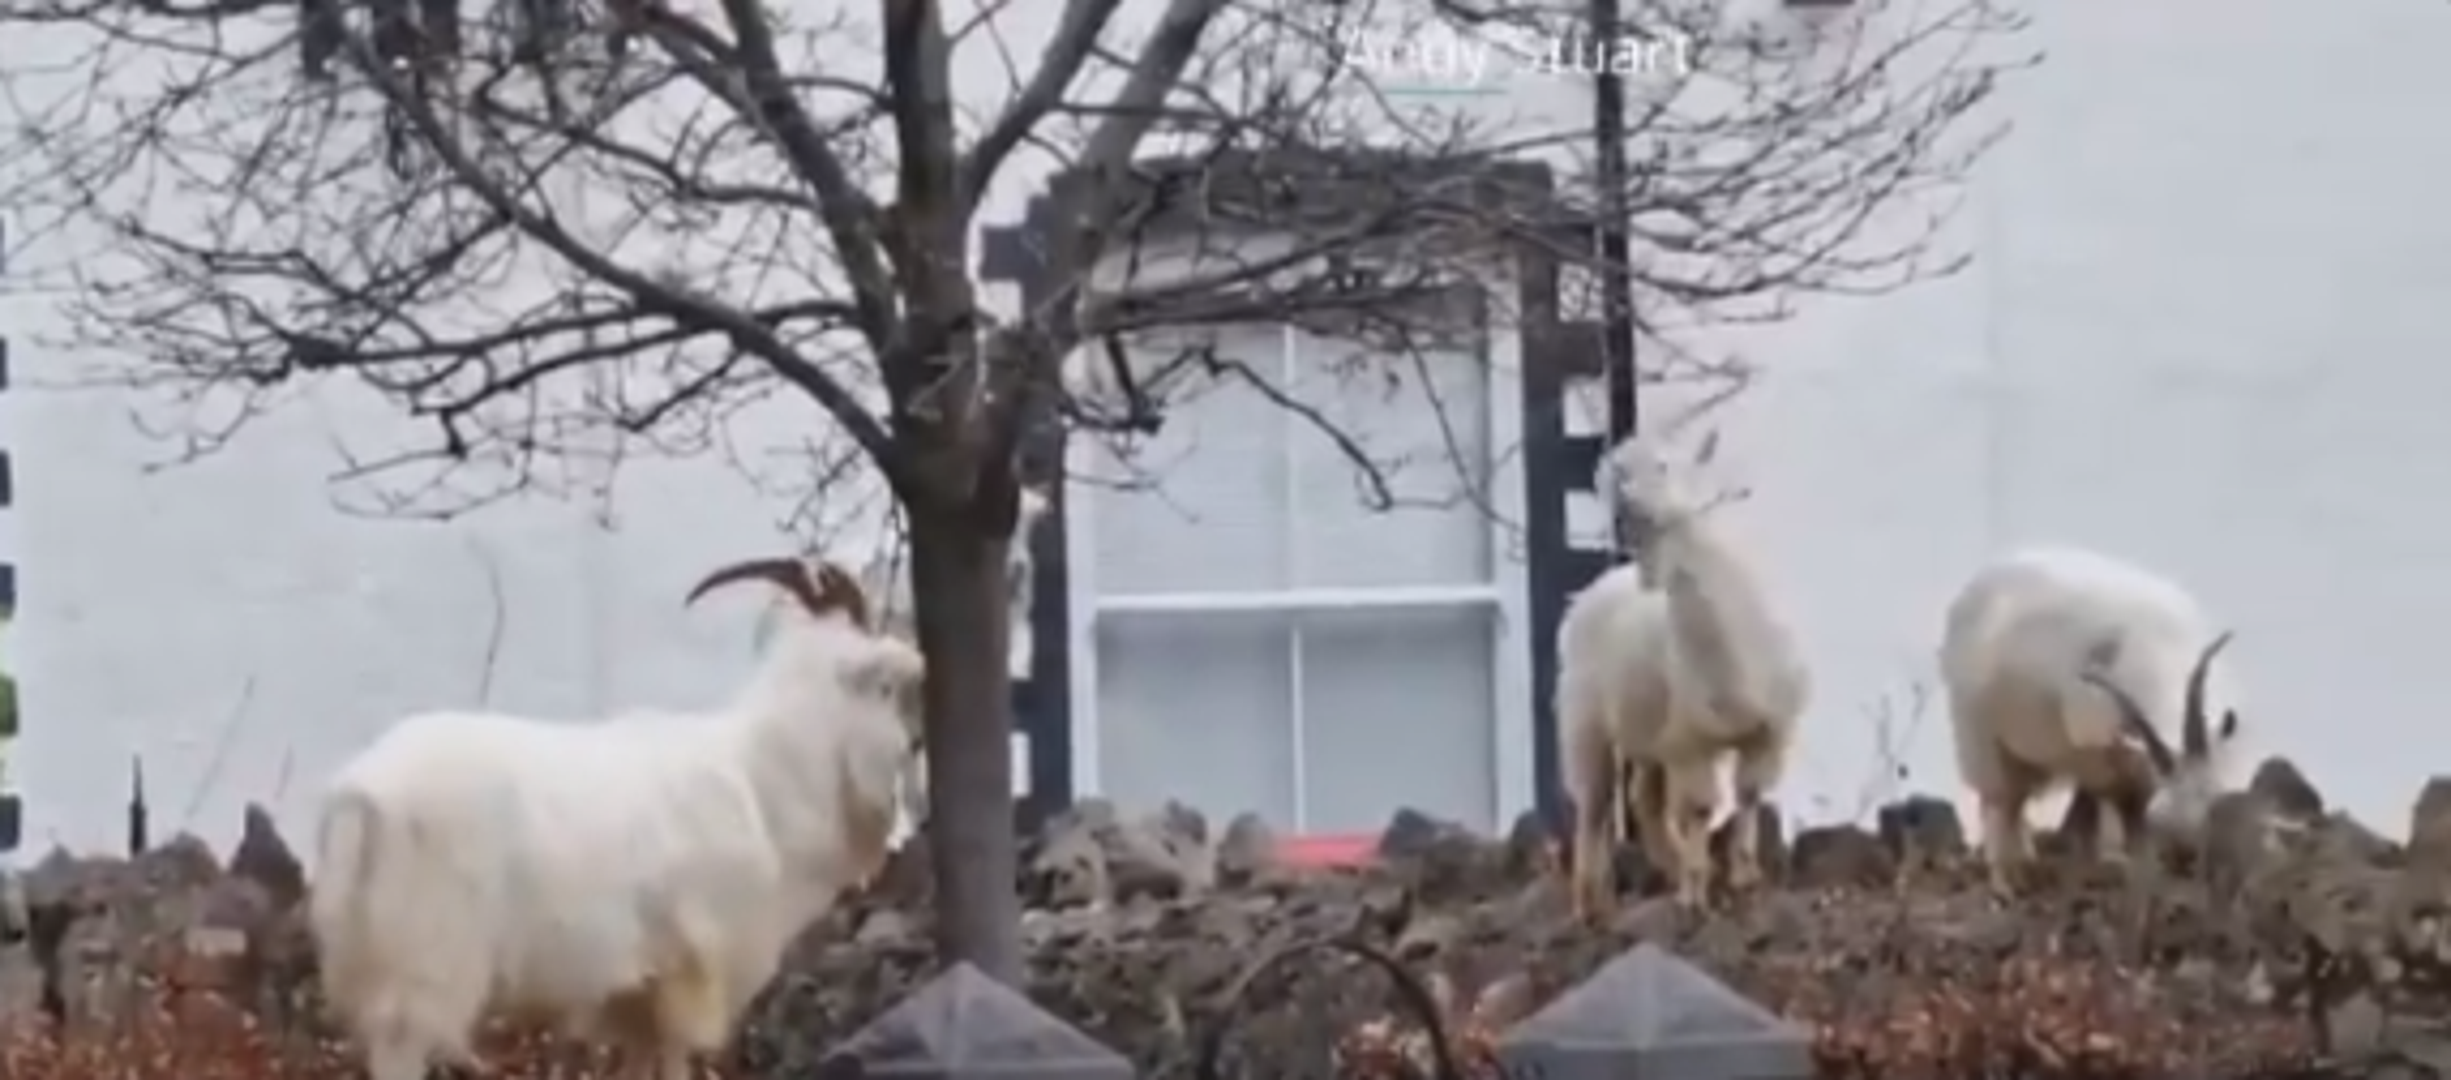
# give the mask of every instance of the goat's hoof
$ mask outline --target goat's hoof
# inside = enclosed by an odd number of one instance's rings
[[[1995,870],[1988,879],[1989,889],[1996,898],[2004,902],[2013,902],[2019,900],[2030,891],[2027,875],[2007,870]]]
[[[1729,868],[1727,882],[1730,892],[1739,895],[1748,895],[1759,891],[1764,885],[1765,877],[1759,867],[1736,864]]]
[[[1604,922],[1613,914],[1616,899],[1607,881],[1594,881],[1588,878],[1570,873],[1566,879],[1570,910],[1575,919],[1588,923]]]
[[[1589,926],[1599,926],[1607,924],[1614,916],[1614,905],[1610,902],[1586,898],[1578,898],[1572,906],[1572,915],[1576,922]]]

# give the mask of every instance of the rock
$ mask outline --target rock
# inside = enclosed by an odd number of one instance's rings
[[[1669,884],[1664,868],[1665,858],[1657,860],[1635,840],[1611,846],[1612,878],[1617,893],[1622,896],[1646,896],[1668,888]]]
[[[2216,900],[2235,897],[2236,891],[2283,851],[2270,808],[2265,796],[2249,791],[2226,793],[2216,798],[2209,809],[2200,856],[2201,868]]]
[[[1025,870],[1026,884],[1023,892],[1025,904],[1037,907],[1060,908],[1100,904],[1111,900],[1114,892],[1103,847],[1089,824],[1077,821],[1067,828],[1050,827],[1052,834],[1042,841]]]
[[[2387,1035],[2388,1019],[2386,1009],[2372,994],[2360,992],[2325,1009],[2322,1021],[2335,1053],[2350,1059],[2370,1057],[2383,1049]]]
[[[1276,840],[1274,832],[1257,813],[1244,812],[1231,820],[1213,852],[1219,887],[1238,888],[1249,884],[1276,862]]]
[[[301,895],[284,897],[255,878],[231,874],[206,886],[184,931],[185,983],[192,988],[210,988],[255,1017],[266,1030],[290,1030],[312,1022],[313,943]]]
[[[1880,838],[1898,864],[1912,872],[1955,861],[1967,853],[1966,837],[1955,805],[1944,799],[1917,795],[1894,802],[1879,809],[1876,820]]]
[[[1806,828],[1797,835],[1789,863],[1788,884],[1801,889],[1848,887],[1870,888],[1887,885],[1897,877],[1897,862],[1882,839],[1861,828],[1851,825]]]
[[[923,826],[916,829],[897,846],[888,852],[883,865],[864,889],[865,896],[876,905],[907,908],[924,906],[933,902],[934,886],[931,839],[928,830]],[[1027,881],[1029,864],[1024,862],[1024,877]]]
[[[1382,859],[1397,860],[1412,858],[1427,854],[1437,845],[1463,830],[1462,826],[1436,818],[1408,807],[1399,809],[1382,832],[1376,848],[1377,853]]]
[[[2310,837],[2314,843],[2336,850],[2339,857],[2349,861],[2397,868],[2405,864],[2407,855],[2401,846],[2360,823],[2343,811],[2334,811],[2310,822],[2282,823],[2286,826],[2294,825],[2297,835]]]
[[[2263,797],[2274,812],[2292,819],[2311,820],[2322,817],[2325,813],[2324,799],[2296,766],[2285,758],[2276,756],[2265,759],[2255,770],[2247,790]]]
[[[1758,830],[1756,840],[1760,864],[1766,881],[1776,884],[1790,861],[1781,817],[1775,804],[1765,802],[1757,808],[1753,827]],[[1715,864],[1723,870],[1727,866],[1735,830],[1742,827],[1739,814],[1733,813],[1713,833],[1709,845]]]
[[[1528,810],[1519,814],[1506,836],[1507,866],[1511,873],[1526,877],[1554,870],[1557,861],[1558,844],[1549,829],[1545,818],[1536,810]]]
[[[1205,823],[1192,816],[1161,810],[1154,814],[1096,832],[1106,857],[1114,898],[1119,901],[1142,895],[1168,899],[1203,893],[1215,885],[1214,857],[1204,840]]]
[[[1205,843],[1206,821],[1179,804],[1127,822],[1105,800],[1089,799],[1050,819],[1024,868],[1024,903],[1048,907],[1112,904],[1141,896],[1171,898],[1207,891],[1216,881],[1215,857]]]
[[[21,879],[29,904],[35,906],[50,906],[80,902],[87,891],[86,883],[96,874],[95,868],[105,861],[79,859],[62,848],[55,847],[41,860],[23,874]]]
[[[1507,844],[1490,840],[1457,823],[1438,819],[1409,808],[1398,812],[1383,833],[1377,849],[1382,865],[1433,902],[1455,895],[1477,894],[1512,876],[1514,850]]]
[[[1106,881],[1103,855],[1092,831],[1115,818],[1112,804],[1103,799],[1086,798],[1047,818],[1035,836],[1028,838],[1020,850],[1022,880],[1020,889],[1025,905],[1033,907],[1062,907],[1084,905],[1103,900],[1111,891]]]
[[[1413,960],[1440,954],[1464,939],[1470,927],[1465,921],[1452,913],[1434,912],[1408,921],[1394,943],[1394,951],[1399,958]]]
[[[1402,955],[1405,967],[1431,984],[1468,1045],[1476,1028],[1505,1028],[1642,941],[1657,943],[1724,980],[1734,991],[1819,1033],[1824,1060],[1858,1063],[1831,1076],[1983,1076],[1986,1039],[2003,1030],[2040,1042],[2025,1074],[2037,1080],[2116,1075],[2300,1075],[2309,1048],[2300,951],[2309,939],[2374,967],[2373,985],[2414,984],[2423,952],[2445,947],[2451,916],[2422,872],[2383,861],[2347,819],[2278,823],[2244,857],[2236,913],[2212,914],[2209,883],[2183,866],[2149,891],[2083,875],[2050,881],[2012,905],[1997,902],[1974,874],[1933,873],[1880,889],[1822,889],[1823,882],[1879,883],[1872,868],[1913,847],[1904,812],[1879,832],[1844,825],[1802,829],[1785,864],[1791,884],[1705,914],[1681,913],[1668,897],[1628,898],[1604,927],[1576,922],[1554,877],[1522,873],[1520,846],[1445,828],[1386,864],[1347,869],[1265,871],[1265,824],[1238,818],[1219,841],[1214,888],[1163,893],[1091,888],[1081,903],[1024,914],[1025,988],[1032,999],[1128,1057],[1148,1080],[1189,1080],[1190,1046],[1223,1011],[1223,997],[1256,963],[1299,943],[1346,937]],[[781,1063],[809,1063],[938,971],[923,906],[877,904],[801,939],[741,1030],[733,1075],[799,1075]],[[1385,973],[1324,955],[1303,955],[1254,984],[1229,1036],[1237,1076],[1322,1076],[1323,1040],[1390,1014]],[[1042,872],[1071,860],[1102,872],[1141,846],[1197,846],[1199,830],[1163,808],[1138,820],[1093,806],[1029,839],[1031,866]],[[89,936],[126,906],[159,903],[134,866],[101,859],[72,871],[88,882],[112,880],[75,933]],[[249,921],[269,902],[260,884],[234,873],[187,899],[206,929]],[[2319,1001],[2324,1014],[2356,1021],[2355,993]],[[2405,1007],[2372,990],[2393,1016],[2395,1046]]]
[[[1206,818],[1198,810],[1176,800],[1168,800],[1158,813],[1163,832],[1169,836],[1180,837],[1192,846],[1207,846],[1211,840]]]
[[[279,831],[269,812],[259,804],[250,802],[245,808],[240,841],[233,850],[226,869],[226,874],[254,882],[263,888],[268,898],[279,908],[291,907],[305,898],[307,887],[303,866]]]
[[[2425,783],[2411,809],[2408,849],[2411,859],[2451,865],[2451,776],[2434,776]]]
[[[138,879],[136,886],[157,893],[178,890],[198,890],[222,877],[222,864],[206,843],[194,835],[182,833],[168,843],[141,853],[128,863]]]

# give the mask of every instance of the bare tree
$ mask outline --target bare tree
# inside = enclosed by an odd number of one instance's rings
[[[1391,364],[1452,327],[1423,309],[1509,318],[1484,269],[1496,246],[1571,237],[1591,191],[1524,184],[1516,160],[1572,160],[1587,125],[1502,123],[1484,109],[1399,96],[1369,45],[1435,30],[1497,47],[1509,94],[1574,79],[1570,21],[1528,8],[1399,11],[1399,0],[1169,0],[1152,3],[886,0],[861,17],[840,6],[822,23],[752,0],[518,0],[473,13],[445,0],[0,0],[11,45],[0,148],[0,203],[19,215],[17,271],[50,288],[101,382],[138,388],[181,421],[162,430],[186,456],[213,451],[302,380],[343,376],[429,423],[429,443],[353,470],[385,481],[394,513],[443,513],[551,482],[559,457],[706,452],[743,403],[780,395],[813,403],[810,446],[830,476],[858,453],[892,493],[909,528],[921,643],[931,662],[928,729],[942,951],[1012,979],[1020,972],[1009,777],[1002,565],[1017,498],[1016,445],[1033,424],[1126,435],[1157,425],[1180,375],[1247,380],[1316,426],[1371,474],[1369,454],[1296,395],[1197,341],[1152,362],[1148,343],[1235,323],[1296,320]],[[1635,116],[1632,212],[1642,304],[1664,343],[1704,320],[1779,314],[1798,293],[1877,291],[1953,267],[1924,220],[1991,136],[1976,109],[2008,62],[1986,44],[2014,24],[1988,0],[1869,1],[1818,31],[1728,17],[1719,3],[1660,0],[1632,21],[1683,43]],[[974,226],[994,194],[1053,178],[1058,226],[1041,255],[1058,287],[1026,310],[989,310],[972,275]],[[1165,228],[1169,257],[1141,242]]]

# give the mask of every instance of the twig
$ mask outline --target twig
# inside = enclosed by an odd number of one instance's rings
[[[276,775],[275,783],[271,794],[274,805],[281,805],[292,779],[295,762],[295,744],[284,747]]]
[[[507,623],[507,605],[498,565],[491,551],[472,535],[468,544],[477,557],[486,575],[489,602],[491,606],[489,630],[481,663],[476,698],[478,705],[489,704],[496,666]]]
[[[207,796],[217,784],[221,771],[254,695],[257,679],[252,673],[244,683],[241,694],[224,723],[204,770],[201,774],[180,819],[183,832],[190,829]]]

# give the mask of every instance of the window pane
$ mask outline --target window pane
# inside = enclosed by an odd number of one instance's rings
[[[1491,760],[1493,685],[1492,612],[1480,607],[1401,612],[1344,612],[1307,616],[1302,625],[1305,780],[1309,831],[1354,831],[1380,828],[1398,808],[1407,806],[1483,829],[1493,828],[1494,770]]]
[[[1280,615],[1166,615],[1103,616],[1098,639],[1101,790],[1126,811],[1152,809],[1172,797],[1203,811],[1219,829],[1234,814],[1255,810],[1280,829],[1293,820],[1290,670],[1287,624]]]
[[[1376,510],[1369,475],[1334,438],[1304,420],[1294,419],[1297,538],[1293,556],[1298,583],[1315,588],[1476,584],[1490,580],[1490,520],[1484,503],[1489,489],[1488,372],[1477,354],[1453,350],[1398,356],[1366,354],[1356,344],[1306,337],[1301,342],[1301,398],[1316,405],[1337,431],[1356,444],[1385,480],[1395,508]]]
[[[1177,381],[1168,391],[1164,426],[1126,458],[1101,448],[1097,468],[1102,478],[1125,478],[1150,490],[1095,489],[1097,586],[1104,595],[1277,588],[1285,587],[1286,414],[1240,378]],[[1219,353],[1272,376],[1282,364],[1281,332],[1273,328],[1236,329],[1217,338]]]

